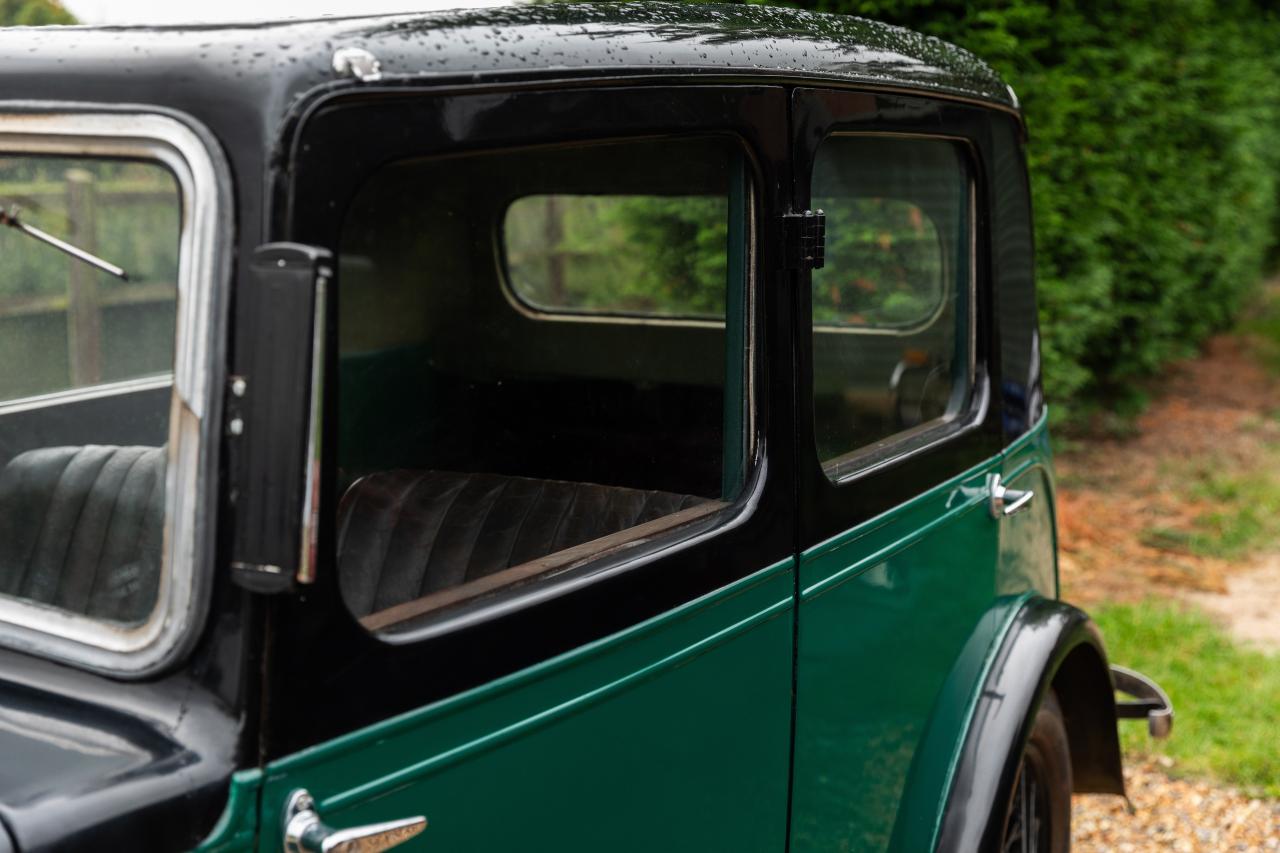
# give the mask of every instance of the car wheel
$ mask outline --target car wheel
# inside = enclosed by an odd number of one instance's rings
[[[1034,726],[1024,750],[1009,799],[1002,849],[1005,853],[1066,853],[1070,848],[1070,825],[1072,780],[1068,740],[1061,710],[1054,693],[1051,689],[1046,695],[1036,715]]]

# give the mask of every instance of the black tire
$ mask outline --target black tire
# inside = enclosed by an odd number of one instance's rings
[[[1070,829],[1072,778],[1070,760],[1069,743],[1061,710],[1054,693],[1050,689],[1037,712],[1033,729],[1025,748],[1013,788],[1009,793],[1007,814],[1001,849],[1004,853],[1067,853],[1070,849]]]

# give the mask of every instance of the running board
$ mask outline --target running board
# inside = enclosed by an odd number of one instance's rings
[[[1120,666],[1112,665],[1111,669],[1115,690],[1131,697],[1137,701],[1116,701],[1116,715],[1118,719],[1147,719],[1150,736],[1159,739],[1167,738],[1171,732],[1174,714],[1172,705],[1167,695],[1158,684],[1143,674]]]

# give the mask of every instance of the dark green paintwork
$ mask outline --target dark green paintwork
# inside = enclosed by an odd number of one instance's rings
[[[249,850],[254,838],[253,807],[262,788],[259,850],[277,850],[280,810],[289,790],[306,786],[317,797],[323,817],[337,827],[426,813],[431,827],[405,850],[782,850],[784,839],[795,573],[790,560],[640,626],[491,684],[282,760],[266,769],[236,774],[226,814],[201,851]],[[799,573],[800,606],[793,851],[930,849],[979,686],[1013,615],[1030,594],[1056,595],[1050,455],[1044,420],[1005,452],[887,514],[803,553]],[[987,514],[986,475],[999,470],[1013,486],[1041,489],[1030,511],[998,523]]]
[[[896,509],[801,554],[797,676],[797,717],[792,851],[924,850],[932,845],[958,747],[967,726],[974,693],[1018,603],[1033,590],[1052,597],[1057,592],[1052,557],[1038,549],[1052,538],[1049,494],[1038,494],[1032,511],[998,522],[989,515],[987,477],[995,471],[1011,475],[1013,486],[1045,487],[1047,456],[1043,421],[1030,438]]]
[[[1046,415],[1028,432],[1005,451],[1002,465],[1005,481],[1011,488],[1035,490],[1037,495],[1028,511],[1009,519],[1002,525],[999,574],[1000,592],[1012,593],[1033,589],[1050,598],[1058,597],[1055,498],[1055,486],[1052,467],[1052,456]]]
[[[569,851],[780,850],[784,846],[792,663],[794,564],[789,560],[640,626],[491,684],[290,757],[267,767],[263,796],[263,827],[276,827],[287,792],[301,785],[315,794],[322,817],[334,827],[426,814],[430,828],[401,849],[443,851],[522,849]],[[269,829],[260,835],[259,850],[278,850],[278,835]]]
[[[258,797],[263,775],[258,768],[236,772],[232,777],[227,805],[221,817],[209,835],[195,850],[199,853],[229,853],[252,850],[256,839],[258,816]]]

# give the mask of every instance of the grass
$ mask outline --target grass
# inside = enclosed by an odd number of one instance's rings
[[[1247,471],[1203,470],[1184,476],[1191,496],[1210,502],[1216,509],[1201,514],[1188,529],[1159,526],[1148,527],[1140,535],[1144,544],[1164,550],[1232,560],[1237,560],[1271,547],[1280,541],[1280,477],[1274,473],[1280,469],[1280,454],[1269,453],[1257,465]]]
[[[1164,755],[1174,759],[1174,774],[1211,776],[1239,786],[1255,794],[1280,798],[1280,739],[1276,733],[1276,713],[1280,706],[1280,658],[1235,645],[1223,630],[1202,613],[1173,602],[1155,599],[1132,605],[1108,604],[1096,610],[1094,616],[1103,631],[1111,660],[1150,675],[1166,689],[1176,710],[1173,734],[1167,741],[1152,741],[1140,721],[1121,723],[1122,742],[1127,754]]]

